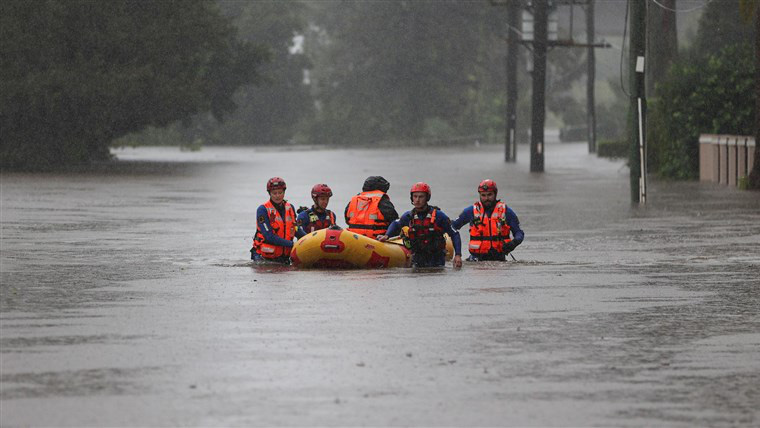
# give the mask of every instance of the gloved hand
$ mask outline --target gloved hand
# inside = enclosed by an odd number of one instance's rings
[[[300,206],[297,210],[297,214],[299,214],[304,211],[308,210],[308,207],[304,206]]]
[[[504,253],[505,255],[508,254],[514,250],[518,245],[518,244],[516,241],[512,240],[504,245]]]

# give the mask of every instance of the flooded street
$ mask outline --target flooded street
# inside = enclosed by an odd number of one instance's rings
[[[2,173],[0,422],[5,426],[249,426],[253,425],[490,426],[517,425],[589,426],[758,426],[760,415],[760,194],[697,183],[650,182],[648,207],[632,208],[629,202],[629,175],[625,163],[588,156],[585,144],[547,144],[546,174],[529,173],[527,147],[521,145],[517,164],[504,164],[501,146],[422,149],[287,150],[210,147],[198,152],[180,152],[176,147],[115,150],[122,163],[109,170],[66,174]],[[343,227],[343,209],[368,175],[382,175],[392,183],[389,194],[399,213],[410,209],[408,187],[423,179],[432,186],[432,203],[454,218],[477,198],[476,185],[489,176],[499,184],[499,197],[516,211],[527,236],[510,263],[466,263],[460,271],[415,273],[408,269],[329,271],[253,266],[249,259],[257,206],[266,201],[265,181],[276,174],[288,182],[287,198],[295,205],[310,205],[310,186],[325,181],[335,192],[330,204]],[[462,228],[464,255],[469,234]]]

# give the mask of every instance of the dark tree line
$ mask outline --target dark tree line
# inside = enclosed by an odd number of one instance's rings
[[[751,3],[745,0],[744,7],[750,10],[745,10],[744,16],[750,16],[754,21],[754,29],[755,33],[754,42],[755,64],[755,140],[756,143],[754,155],[754,163],[749,178],[749,188],[756,190],[760,190],[760,4],[756,1]]]
[[[125,1],[53,0],[34,2],[19,0],[0,1],[0,48],[2,83],[0,90],[0,164],[5,167],[53,168],[63,164],[83,163],[109,158],[109,144],[116,137],[151,126],[163,126],[196,113],[208,111],[220,118],[234,110],[233,94],[240,85],[256,81],[260,65],[267,57],[266,51],[236,37],[235,29],[221,14],[216,3],[200,0]]]
[[[312,66],[309,58],[296,40],[296,36],[304,34],[308,26],[309,3],[298,1],[269,1],[259,2],[228,0],[221,0],[219,4],[223,14],[228,16],[238,31],[239,38],[245,41],[266,46],[271,54],[270,61],[260,67],[261,84],[241,86],[232,98],[238,107],[223,122],[208,114],[198,116],[190,123],[186,138],[200,138],[205,144],[230,145],[251,145],[282,144],[298,138],[303,141],[303,137],[298,136],[301,124],[313,117],[314,105],[310,86],[305,83],[305,75]]]
[[[683,179],[696,179],[699,173],[698,136],[703,133],[753,135],[757,130],[756,117],[756,58],[755,29],[753,20],[744,18],[741,10],[736,2],[727,7],[723,2],[712,2],[707,5],[701,18],[694,43],[682,52],[656,84],[654,97],[650,99],[649,122],[649,155],[650,167],[662,176]]]
[[[285,144],[293,141],[320,144],[365,144],[502,132],[505,108],[505,8],[492,7],[489,1],[344,1],[124,0],[52,0],[40,1],[6,0],[0,3],[0,166],[42,168],[107,159],[113,139],[139,132],[145,142],[162,129],[171,129],[176,138],[188,142],[199,139],[208,144]],[[650,18],[663,24],[652,40],[654,76],[651,116],[652,166],[665,175],[688,178],[695,176],[696,136],[701,132],[751,133],[757,129],[756,91],[750,88],[758,67],[752,68],[752,41],[757,35],[736,7],[723,7],[723,2],[711,2],[705,10],[694,47],[676,57],[663,54],[674,50],[675,35],[667,14]],[[572,86],[584,76],[584,54],[577,49],[550,52],[547,108],[569,124],[583,123],[585,108],[573,97]],[[615,133],[624,114],[620,108],[599,106],[599,134]],[[529,114],[529,90],[520,90],[518,125],[525,129]],[[521,89],[529,87],[527,73],[520,72]]]
[[[317,24],[310,34],[310,47],[315,58],[314,89],[319,108],[308,132],[315,141],[349,144],[404,139],[412,139],[444,133],[461,135],[480,132],[487,127],[500,128],[503,114],[504,34],[504,11],[483,2],[392,1],[388,2],[322,2],[315,8],[314,19]]]
[[[129,1],[53,0],[38,2],[11,0],[0,3],[2,71],[0,164],[6,167],[44,168],[109,158],[109,145],[115,139],[150,142],[166,128],[177,142],[200,140],[207,144],[284,144],[290,142],[325,144],[358,144],[501,132],[504,118],[505,11],[486,2],[430,1],[345,2],[339,1],[253,2],[196,0]],[[583,74],[558,72],[571,64],[575,70],[583,58],[557,55],[549,60],[558,73],[549,108],[566,109],[570,104],[563,88]]]

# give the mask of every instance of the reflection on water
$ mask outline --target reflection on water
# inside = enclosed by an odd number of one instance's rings
[[[294,270],[296,268],[291,265],[286,265],[278,263],[260,262],[251,261],[249,264],[256,273],[263,274],[278,274]]]
[[[158,368],[141,368],[139,369],[94,369],[63,372],[49,372],[21,373],[2,376],[3,389],[0,393],[0,399],[4,400],[55,397],[73,397],[93,395],[114,395],[147,393],[144,384],[139,379],[149,375]]]
[[[503,164],[500,147],[435,150],[331,150],[287,151],[221,148],[185,153],[168,147],[118,150],[122,163],[64,174],[2,174],[2,251],[0,255],[0,350],[2,425],[756,425],[760,363],[760,290],[760,195],[696,183],[651,182],[650,206],[630,208],[627,171],[623,164],[588,156],[584,144],[547,145],[546,174],[529,174],[526,153],[518,153],[518,164]],[[500,197],[518,213],[527,238],[510,262],[465,262],[462,270],[299,270],[289,266],[254,264],[249,260],[255,208],[266,199],[265,182],[273,174],[286,178],[288,199],[295,205],[309,205],[311,185],[324,181],[335,191],[329,207],[339,214],[368,175],[382,175],[391,182],[390,196],[400,212],[409,209],[408,187],[421,179],[433,186],[433,203],[454,217],[476,199],[476,185],[487,176],[500,184]]]

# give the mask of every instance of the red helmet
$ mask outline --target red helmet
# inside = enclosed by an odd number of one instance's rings
[[[271,177],[267,182],[267,187],[266,185],[267,192],[270,192],[275,189],[279,189],[286,190],[286,185],[285,180],[279,177]]]
[[[325,184],[317,184],[315,185],[314,185],[311,191],[311,195],[313,199],[315,199],[320,196],[325,196],[330,197],[333,195],[331,190],[330,187]]]
[[[478,188],[478,192],[493,192],[496,194],[498,193],[498,189],[495,182],[491,179],[485,179],[479,184]]]
[[[431,189],[429,185],[423,182],[418,182],[411,187],[410,192],[410,198],[413,193],[418,192],[422,192],[426,193],[427,197],[427,201],[429,201],[431,197]]]

